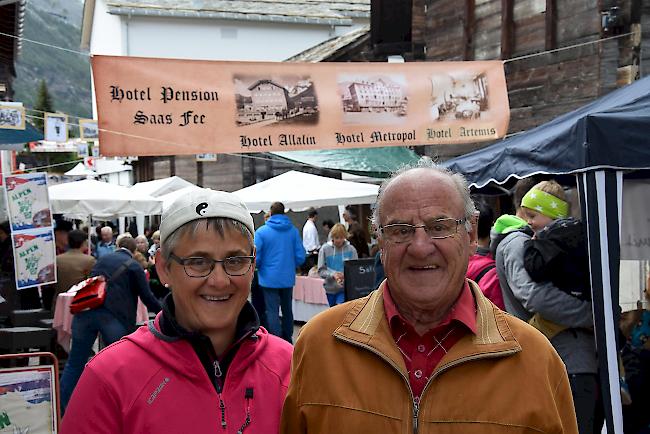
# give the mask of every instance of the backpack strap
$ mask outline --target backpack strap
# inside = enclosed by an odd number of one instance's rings
[[[490,264],[488,265],[482,269],[480,273],[476,276],[475,281],[476,282],[478,283],[489,271],[497,267],[496,266],[495,264]]]

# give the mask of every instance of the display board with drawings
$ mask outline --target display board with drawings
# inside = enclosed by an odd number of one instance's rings
[[[375,273],[374,258],[363,258],[361,259],[349,260],[344,262],[344,276],[345,300],[347,301],[363,297],[367,295],[375,289]]]
[[[23,433],[50,434],[57,433],[59,428],[58,383],[58,371],[56,358],[50,353],[3,354],[0,359],[12,362],[25,361],[34,359],[43,360],[49,360],[47,364],[31,366],[0,368],[0,433]]]

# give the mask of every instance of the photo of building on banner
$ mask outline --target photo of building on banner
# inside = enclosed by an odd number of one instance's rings
[[[54,366],[33,366],[32,367],[10,368],[0,369],[0,433],[52,434],[57,433],[56,412],[57,407],[55,390]]]
[[[498,139],[507,133],[510,114],[503,62],[496,61],[377,63],[288,63],[242,62],[145,58],[95,55],[91,60],[96,93],[99,133],[103,155],[173,155],[213,153],[238,153],[473,143]]]

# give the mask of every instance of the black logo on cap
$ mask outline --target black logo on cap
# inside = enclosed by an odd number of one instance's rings
[[[196,213],[202,216],[205,214],[205,210],[207,209],[209,203],[203,202],[198,205],[197,205],[195,209]]]

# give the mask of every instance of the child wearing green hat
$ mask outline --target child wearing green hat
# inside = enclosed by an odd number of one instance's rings
[[[582,300],[591,301],[588,257],[584,227],[580,221],[569,217],[569,206],[563,188],[555,180],[539,182],[522,197],[522,210],[535,234],[533,238],[524,243],[524,266],[531,278],[537,282],[550,281],[559,289]],[[530,322],[550,339],[568,327],[544,319],[541,315],[535,314]]]

